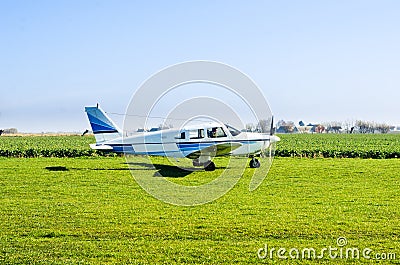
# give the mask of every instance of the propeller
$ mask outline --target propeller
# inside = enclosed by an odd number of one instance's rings
[[[274,133],[274,116],[273,115],[271,119],[270,132],[271,137]]]
[[[270,138],[269,153],[269,157],[272,159],[275,153],[276,146],[276,142],[280,141],[280,139],[279,137],[274,135],[275,130],[274,129],[274,117],[273,115],[271,119],[270,132]]]
[[[261,163],[261,167],[259,170],[255,171],[254,172],[253,176],[249,185],[249,190],[252,191],[256,189],[262,182],[265,178],[267,173],[268,172],[273,160],[273,157],[275,153],[276,146],[276,142],[280,141],[280,138],[278,136],[274,135],[274,118],[272,115],[271,120],[269,136],[269,142],[267,142],[268,146],[262,151],[260,155]]]

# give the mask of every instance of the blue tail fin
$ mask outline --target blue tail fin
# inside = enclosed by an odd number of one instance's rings
[[[120,130],[105,113],[105,112],[97,106],[95,107],[85,107],[85,111],[87,114],[91,127],[96,139],[96,142],[99,143],[114,139],[123,136]]]

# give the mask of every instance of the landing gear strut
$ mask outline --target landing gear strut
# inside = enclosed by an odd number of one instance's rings
[[[214,171],[216,168],[215,163],[210,160],[204,162],[200,161],[200,158],[199,160],[198,158],[193,160],[193,166],[197,167],[200,166],[204,167],[205,171]]]
[[[260,163],[259,160],[253,157],[250,161],[249,165],[251,169],[252,168],[258,168],[260,167]]]

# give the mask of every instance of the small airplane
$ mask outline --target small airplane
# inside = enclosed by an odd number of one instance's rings
[[[94,107],[84,107],[86,112],[94,135],[96,140],[96,144],[91,144],[90,147],[95,150],[136,155],[142,155],[161,156],[177,158],[188,158],[192,160],[193,166],[198,167],[202,167],[207,171],[214,171],[216,167],[211,158],[218,156],[247,156],[251,158],[249,165],[252,168],[260,168],[260,162],[256,157],[260,156],[271,144],[281,139],[273,134],[273,118],[271,122],[271,128],[269,133],[245,132],[239,130],[229,125],[213,121],[185,126],[179,129],[168,129],[152,131],[143,131],[130,136],[124,137],[122,132],[98,105]]]

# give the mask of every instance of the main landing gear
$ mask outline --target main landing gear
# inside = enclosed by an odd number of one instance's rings
[[[203,166],[205,171],[214,171],[216,168],[215,163],[210,160],[203,162],[198,159],[194,159],[193,162],[193,166],[198,167]],[[250,168],[259,168],[261,164],[259,160],[257,158],[253,157],[252,157],[249,163]]]
[[[249,168],[258,168],[260,167],[260,163],[259,160],[254,157],[250,160],[249,166],[251,167]]]
[[[215,163],[211,161],[209,161],[208,164],[207,163],[204,167],[205,171],[214,171],[216,168]]]
[[[203,162],[198,159],[194,159],[193,162],[193,166],[197,167],[202,166],[204,167],[205,171],[214,171],[216,168],[215,163],[210,160]]]

